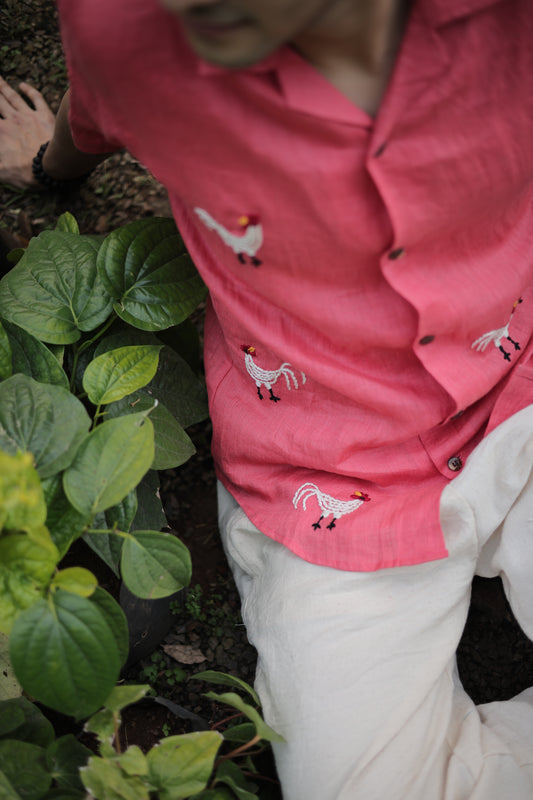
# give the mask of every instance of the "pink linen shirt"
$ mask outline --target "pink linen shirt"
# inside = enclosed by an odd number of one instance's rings
[[[252,68],[228,71],[201,62],[185,43],[178,21],[154,0],[58,0],[71,82],[71,124],[77,146],[92,153],[126,147],[167,187],[175,219],[191,255],[210,290],[205,340],[205,363],[214,433],[213,449],[218,477],[261,531],[311,562],[351,570],[371,570],[446,557],[439,519],[439,495],[486,432],[533,400],[533,347],[528,347],[533,327],[533,18],[528,0],[415,0],[385,98],[375,120],[354,105],[289,46]]]

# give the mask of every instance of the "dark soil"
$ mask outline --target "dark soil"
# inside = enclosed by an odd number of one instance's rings
[[[163,734],[182,732],[203,724],[209,726],[218,724],[228,712],[213,705],[201,695],[207,687],[189,677],[203,669],[216,669],[233,673],[249,681],[253,680],[255,654],[247,641],[239,613],[239,600],[218,539],[216,516],[215,479],[209,452],[210,427],[208,423],[194,427],[192,433],[199,454],[183,467],[161,473],[161,489],[169,524],[192,551],[194,573],[190,588],[175,600],[164,646],[182,646],[197,663],[189,664],[179,662],[161,648],[126,669],[125,679],[152,684],[155,694],[167,702],[166,706],[152,699],[125,712],[124,742],[138,743],[146,749]],[[54,224],[65,209],[76,215],[82,233],[105,233],[130,220],[153,215],[170,216],[170,210],[164,189],[129,154],[119,154],[98,168],[80,191],[64,198],[42,193],[25,193],[0,185],[0,237],[4,242],[4,252]],[[505,699],[533,684],[533,644],[521,633],[506,602],[499,580],[476,579],[469,618],[458,654],[460,673],[467,690],[477,703]],[[67,83],[52,0],[4,0],[0,12],[0,72],[15,88],[20,80],[27,80],[40,89],[55,111]],[[183,719],[177,705],[196,715],[196,719]]]

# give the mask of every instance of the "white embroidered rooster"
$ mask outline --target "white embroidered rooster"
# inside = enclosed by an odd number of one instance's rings
[[[271,401],[277,402],[281,399],[274,395],[272,388],[282,374],[284,376],[288,390],[291,390],[291,379],[295,389],[298,389],[298,381],[293,370],[288,362],[284,362],[277,370],[266,370],[258,366],[253,360],[253,355],[257,355],[255,347],[247,345],[242,345],[241,348],[245,354],[245,364],[247,372],[254,381],[257,387],[257,392],[260,399],[264,399],[260,389],[263,384],[269,392]],[[302,385],[306,382],[305,374],[301,371]]]
[[[470,346],[478,351],[485,351],[486,347],[492,342],[503,354],[505,360],[510,361],[511,357],[509,352],[505,350],[502,344],[502,340],[508,340],[514,346],[515,350],[520,350],[520,345],[510,337],[509,332],[510,325],[517,306],[524,301],[520,298],[514,304],[511,314],[507,323],[504,327],[489,332],[476,339]]]
[[[321,527],[321,521],[331,515],[333,519],[326,527],[331,530],[336,526],[336,520],[345,515],[353,512],[359,508],[364,502],[369,502],[370,498],[365,492],[356,491],[351,497],[352,499],[345,501],[331,496],[322,492],[315,484],[309,482],[302,485],[296,492],[293,498],[293,504],[296,509],[301,500],[303,508],[305,511],[307,500],[311,497],[315,497],[322,513],[318,521],[311,525],[316,530]]]
[[[263,243],[263,230],[258,217],[252,214],[240,217],[238,221],[240,226],[244,229],[244,233],[240,236],[232,233],[219,223],[206,211],[198,207],[193,209],[208,229],[215,231],[226,245],[236,254],[240,263],[247,264],[245,256],[249,256],[250,262],[255,266],[259,266],[262,262],[256,255]]]

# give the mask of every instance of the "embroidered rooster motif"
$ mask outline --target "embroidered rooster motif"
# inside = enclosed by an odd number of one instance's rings
[[[253,360],[253,356],[257,354],[255,347],[247,345],[242,345],[241,348],[245,355],[245,364],[247,372],[254,381],[257,388],[257,393],[260,399],[264,399],[261,390],[262,384],[269,392],[271,401],[277,402],[281,399],[274,395],[272,388],[282,374],[285,379],[288,390],[291,390],[291,379],[295,389],[298,389],[299,385],[295,374],[289,363],[285,362],[276,370],[267,370],[260,368]],[[306,382],[306,378],[305,373],[301,372],[302,385]]]
[[[245,232],[240,236],[232,233],[219,223],[206,211],[196,206],[194,210],[207,228],[216,232],[222,240],[236,255],[241,264],[247,264],[246,256],[250,259],[250,263],[257,267],[261,265],[261,260],[256,256],[263,243],[263,230],[258,217],[252,214],[240,217],[239,224]]]
[[[502,345],[503,340],[509,341],[514,347],[515,351],[521,349],[519,343],[513,340],[509,334],[509,329],[513,316],[518,305],[523,302],[521,297],[514,304],[511,314],[507,323],[504,327],[489,332],[476,339],[470,346],[478,351],[484,351],[491,342],[502,352],[505,361],[511,361],[511,355]]]
[[[296,509],[301,500],[304,511],[306,508],[307,500],[312,497],[316,497],[317,502],[322,513],[319,519],[311,526],[316,530],[321,528],[320,522],[329,516],[333,517],[331,522],[326,526],[330,530],[336,527],[336,520],[345,515],[353,512],[359,508],[364,502],[369,502],[371,498],[364,492],[356,491],[351,497],[352,499],[345,501],[331,496],[322,492],[315,484],[309,482],[302,485],[296,492],[293,498],[293,504]]]

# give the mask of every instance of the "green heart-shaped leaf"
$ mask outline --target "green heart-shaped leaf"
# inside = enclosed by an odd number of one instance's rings
[[[150,419],[154,427],[154,434],[155,454],[151,469],[162,470],[177,467],[184,463],[197,451],[190,438],[163,403],[159,403],[154,409],[154,397],[142,390],[111,404],[107,409],[109,416],[113,418],[141,411],[148,411],[153,408],[150,414]]]
[[[208,414],[207,397],[205,385],[194,373],[183,359],[169,347],[164,347],[160,354],[157,372],[155,376],[147,387],[140,391],[147,391],[165,405],[184,429],[192,425],[205,420]]]
[[[8,739],[0,741],[0,770],[10,783],[15,791],[25,800],[40,800],[52,783],[52,777],[47,768],[44,749],[37,745],[21,741]]]
[[[159,494],[160,484],[158,473],[153,470],[149,470],[138,485],[136,491],[138,502],[138,508],[130,527],[132,531],[141,530],[160,530],[167,524]],[[127,530],[125,527],[121,530]]]
[[[162,345],[138,345],[117,348],[109,351],[95,358],[86,368],[83,378],[83,387],[92,403],[96,405],[107,404],[117,401],[149,383],[156,373],[159,355]]]
[[[90,426],[90,418],[79,400],[62,387],[39,383],[25,375],[18,374],[13,376],[0,384],[0,447],[12,455],[19,450],[32,453],[35,460],[35,466],[41,478],[49,477],[62,470],[70,464],[80,444]]]
[[[127,621],[124,613],[118,603],[104,590],[99,586],[88,600],[99,610],[99,611],[106,621],[112,633],[118,648],[120,664],[123,665],[126,661],[129,651],[129,634]]]
[[[27,375],[42,383],[48,383],[60,386],[68,390],[69,382],[66,374],[57,359],[47,346],[29,333],[18,326],[6,321],[4,325],[9,338],[12,352],[13,372]]]
[[[119,650],[109,625],[97,606],[88,598],[58,590],[47,598],[40,600],[17,618],[11,636],[11,659],[18,679],[26,691],[41,702],[63,713],[82,718],[96,711],[102,704],[117,680],[120,668]]]
[[[208,731],[169,737],[163,740],[147,754],[150,781],[157,787],[159,800],[178,800],[194,795],[204,789],[211,774],[215,758],[222,741],[221,735],[215,731]]]
[[[47,748],[46,759],[48,768],[53,775],[58,787],[83,791],[83,785],[81,781],[79,771],[87,762],[92,752],[83,745],[71,734],[66,734],[55,741]]]
[[[116,403],[111,404],[107,407],[106,411],[109,416],[118,416],[146,408],[156,400],[169,411],[183,429],[204,420],[208,415],[207,397],[204,383],[194,374],[186,362],[176,353],[168,347],[164,347],[160,353],[157,371],[154,377],[148,385],[134,392]]]
[[[157,218],[152,218],[131,223],[111,233],[104,241],[99,251],[97,261],[98,272],[108,292],[115,299],[114,310],[120,318],[137,328],[148,331],[161,330],[177,324],[185,319],[205,296],[206,289],[183,245],[173,220]]]
[[[91,522],[91,516],[80,512],[71,505],[63,490],[61,475],[56,475],[42,483],[46,494],[47,510],[46,524],[50,532],[51,537],[62,558],[74,541],[81,536],[85,528]]]
[[[0,703],[0,737],[28,742],[45,748],[55,740],[55,733],[51,724],[48,720],[36,706],[24,697],[17,697]]]
[[[88,532],[84,534],[84,540],[94,552],[98,554],[116,575],[120,578],[120,560],[123,542],[123,537],[111,531],[115,526],[120,530],[125,532],[129,531],[138,508],[137,493],[134,489],[118,504],[96,515],[91,527],[98,530],[109,529],[110,533],[94,533]]]
[[[125,539],[122,551],[121,566],[123,580],[129,590],[140,597],[147,599],[155,599],[168,596],[180,590],[189,583],[191,575],[191,564],[190,553],[184,544],[173,535],[151,531],[136,531]]]
[[[106,421],[90,433],[80,445],[75,462],[64,472],[63,483],[66,495],[74,507],[83,514],[93,515],[119,503],[138,483],[151,465],[154,455],[154,439],[153,426],[145,414],[136,414]]]
[[[79,234],[79,227],[77,222],[74,216],[70,212],[66,212],[61,214],[57,221],[55,230]]]
[[[93,330],[106,321],[112,311],[112,300],[104,288],[96,269],[96,256],[99,245],[91,239],[68,231],[57,230],[44,232],[31,240],[25,254],[16,265],[0,282],[0,316],[20,326],[42,341],[54,344],[69,344],[79,340],[81,331]]]

